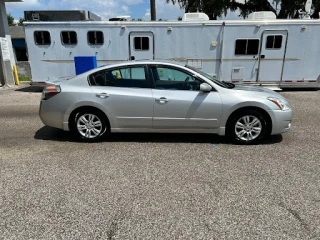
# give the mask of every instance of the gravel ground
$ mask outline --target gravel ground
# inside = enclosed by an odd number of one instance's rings
[[[38,116],[38,107],[41,94],[36,88],[25,87],[10,89],[0,89],[0,239],[300,239],[320,239],[320,91],[294,92],[282,92],[292,105],[294,113],[292,130],[288,133],[270,138],[255,146],[243,146],[231,145],[222,137],[212,135],[176,134],[121,134],[113,135],[104,142],[91,144],[76,142],[69,133],[44,126]]]

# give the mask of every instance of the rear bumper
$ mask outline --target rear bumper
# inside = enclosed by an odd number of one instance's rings
[[[272,110],[268,111],[272,121],[272,128],[271,135],[280,134],[288,131],[291,129],[292,115],[292,111],[291,109],[286,111],[278,110]]]
[[[40,103],[39,114],[39,116],[44,125],[61,129],[64,129],[63,122],[64,114],[58,111],[53,110],[56,108],[50,106],[49,100],[44,101],[43,99]]]

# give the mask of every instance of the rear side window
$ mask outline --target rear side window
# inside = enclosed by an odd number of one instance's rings
[[[61,41],[63,45],[76,45],[77,43],[77,33],[74,31],[62,31],[61,34]]]
[[[36,45],[50,45],[51,43],[51,37],[49,32],[47,31],[35,31],[34,34],[34,38]]]
[[[258,54],[259,46],[259,39],[237,39],[235,45],[235,55],[254,55]]]
[[[101,31],[90,31],[87,33],[88,43],[91,45],[103,45],[104,41],[104,39],[103,32]]]
[[[148,80],[147,80],[144,67],[134,67],[130,68],[122,68],[110,70],[105,70],[94,73],[89,76],[89,79],[90,85],[95,86],[99,86],[120,87],[124,87],[129,88],[127,87],[138,88],[148,88],[149,86]]]

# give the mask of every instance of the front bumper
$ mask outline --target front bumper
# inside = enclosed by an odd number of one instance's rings
[[[284,111],[280,110],[269,110],[268,112],[271,118],[272,122],[272,128],[271,135],[274,135],[283,133],[288,131],[291,129],[292,117],[292,109]]]

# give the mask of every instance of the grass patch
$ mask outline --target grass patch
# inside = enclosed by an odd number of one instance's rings
[[[31,78],[27,76],[21,76],[23,77],[19,77],[19,81],[22,82],[31,81]]]

